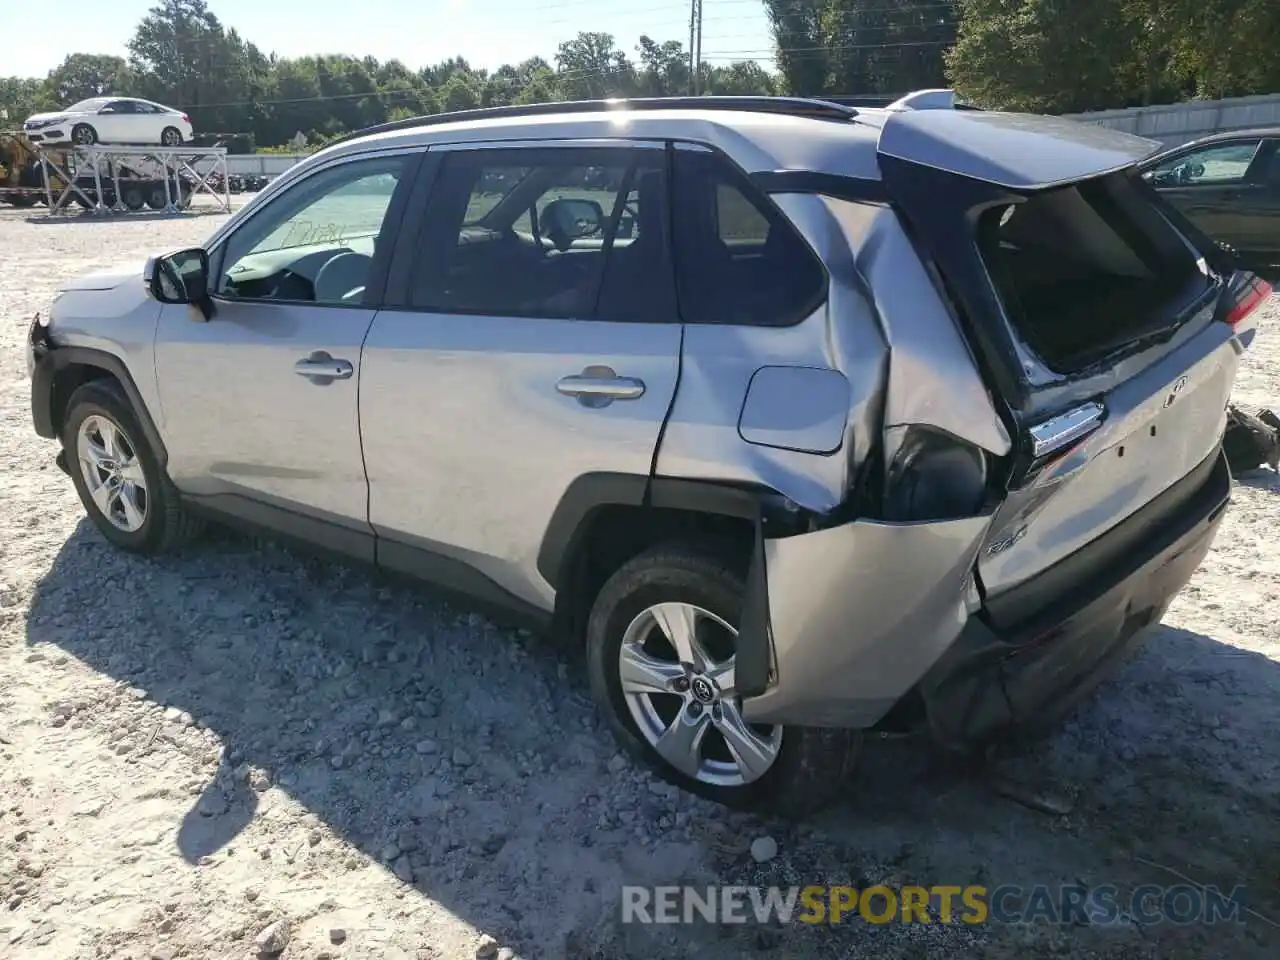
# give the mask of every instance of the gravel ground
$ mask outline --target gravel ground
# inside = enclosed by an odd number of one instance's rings
[[[1243,476],[1215,549],[1146,649],[1051,741],[994,766],[1058,811],[1041,812],[993,790],[989,770],[956,769],[907,742],[873,743],[845,802],[800,828],[731,814],[670,790],[617,754],[590,706],[576,655],[438,602],[423,588],[294,554],[268,543],[219,532],[177,557],[146,561],[110,549],[85,520],[70,481],[53,466],[54,445],[33,435],[22,343],[31,314],[44,307],[59,281],[90,268],[202,241],[218,221],[213,216],[49,223],[11,210],[0,214],[0,451],[7,493],[0,503],[0,957],[241,958],[283,945],[286,958],[367,958],[864,957],[1275,957],[1280,940],[1280,867],[1277,784],[1280,755],[1280,543],[1280,482],[1268,471]],[[620,884],[705,883],[1176,884],[1184,881],[1250,889],[1248,922],[1215,926],[1124,923],[1088,928],[846,924],[838,927],[625,927],[618,922]],[[1241,402],[1280,405],[1280,299],[1274,300],[1239,385]],[[762,835],[777,841],[777,855],[759,864],[748,849]]]

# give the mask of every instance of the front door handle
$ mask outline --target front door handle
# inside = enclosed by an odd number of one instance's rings
[[[577,398],[579,402],[588,407],[603,407],[617,400],[637,399],[645,393],[645,383],[640,379],[628,377],[619,377],[612,368],[605,366],[589,366],[579,374],[562,377],[556,384],[557,391],[563,395]]]
[[[297,361],[294,366],[294,372],[309,379],[314,383],[325,384],[337,379],[347,379],[352,376],[354,368],[350,361],[339,358],[334,358],[325,351],[316,351],[307,358]]]

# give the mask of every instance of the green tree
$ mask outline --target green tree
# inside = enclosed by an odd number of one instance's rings
[[[978,104],[1008,109],[1055,113],[1082,111],[1110,106],[1123,106],[1133,100],[1132,82],[1143,33],[1126,10],[1124,0],[1098,0],[1069,6],[1061,0],[963,0],[958,42],[947,58],[948,72],[957,89]]]
[[[126,61],[120,57],[105,55],[72,53],[48,75],[46,83],[50,96],[60,104],[67,105],[83,99],[110,94],[124,94],[130,91],[133,83]]]
[[[463,110],[474,109],[480,106],[480,99],[475,86],[460,74],[455,74],[444,87],[441,93],[441,107],[444,112],[450,112]]]
[[[775,95],[777,91],[776,79],[755,61],[741,61],[731,63],[726,66],[714,68],[710,71],[705,89],[711,94],[736,96],[757,95]]]
[[[646,35],[641,35],[637,49],[641,67],[637,80],[637,92],[647,96],[669,96],[686,94],[689,89],[690,73],[688,55],[679,41],[658,42]]]
[[[794,95],[809,96],[829,92],[831,50],[829,31],[832,13],[836,12],[837,0],[764,0],[777,51],[776,58],[785,91]]]
[[[575,39],[560,43],[556,58],[558,70],[557,79],[563,99],[596,99],[627,95],[635,91],[635,71],[625,53],[617,48],[614,37],[606,33],[581,32]]]
[[[49,95],[47,85],[43,82],[34,78],[0,77],[0,129],[19,127],[30,114],[54,109],[60,105]]]

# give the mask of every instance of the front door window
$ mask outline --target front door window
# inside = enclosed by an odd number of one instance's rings
[[[215,294],[226,299],[300,302],[331,305],[362,305],[388,208],[405,172],[408,158],[403,155],[351,161],[329,168],[290,187],[232,235],[226,244]]]

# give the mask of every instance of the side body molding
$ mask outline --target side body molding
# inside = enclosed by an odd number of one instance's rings
[[[807,534],[763,541],[763,580],[767,594],[767,614],[775,661],[773,683],[767,691],[744,699],[744,715],[752,722],[864,728],[875,724],[918,681],[957,638],[969,617],[974,561],[991,523],[990,513],[956,520],[914,523],[855,522]],[[757,640],[762,633],[758,620],[750,623],[750,634]],[[760,600],[748,597],[748,611]]]

